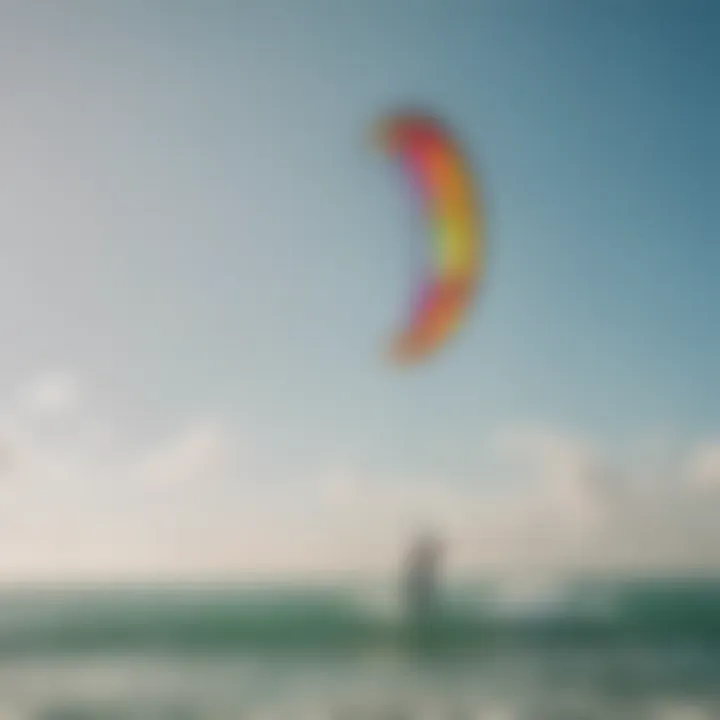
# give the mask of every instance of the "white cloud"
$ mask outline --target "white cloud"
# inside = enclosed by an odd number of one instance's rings
[[[69,373],[56,371],[44,374],[33,379],[20,393],[20,412],[43,416],[49,415],[54,416],[66,414],[75,410],[78,406],[80,397],[78,380]]]
[[[555,430],[529,427],[521,427],[497,432],[492,446],[497,454],[526,478],[525,494],[541,496],[536,500],[544,506],[551,505],[562,514],[563,520],[583,524],[593,524],[599,522],[608,508],[611,492],[609,473],[603,466],[597,453],[587,443]]]
[[[687,478],[690,483],[699,487],[711,488],[714,487],[720,488],[720,442],[707,442],[698,446],[690,456],[687,465],[686,472]]]
[[[210,421],[203,421],[195,423],[184,432],[150,451],[136,466],[134,474],[145,482],[155,485],[182,485],[199,482],[209,483],[225,477],[232,471],[237,451],[237,441],[222,424]]]
[[[450,565],[458,569],[543,572],[573,568],[683,569],[720,566],[720,443],[706,442],[685,453],[685,467],[670,483],[666,476],[649,477],[643,464],[643,482],[635,482],[633,467],[625,467],[622,478],[608,471],[606,456],[582,438],[544,427],[514,427],[497,432],[487,450],[486,472],[474,482],[459,483],[447,477],[401,476],[347,462],[314,474],[303,468],[291,479],[269,458],[256,458],[242,433],[220,419],[198,419],[165,440],[138,452],[138,438],[120,428],[108,426],[77,403],[77,381],[57,374],[38,379],[20,394],[26,400],[0,423],[0,575],[62,572],[176,574],[290,571],[392,572],[412,532],[423,525],[437,528],[448,541]],[[27,422],[29,407],[36,413],[76,410],[73,423],[63,423],[61,433],[51,424]]]

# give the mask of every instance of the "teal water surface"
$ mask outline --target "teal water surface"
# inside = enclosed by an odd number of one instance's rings
[[[248,718],[395,718],[486,718],[490,720],[653,719],[720,719],[720,585],[707,581],[663,581],[576,585],[552,596],[512,605],[498,601],[489,587],[468,587],[447,593],[444,613],[424,628],[404,622],[393,609],[392,594],[358,589],[288,586],[242,587],[179,586],[76,588],[9,588],[0,593],[0,720],[78,720],[179,718],[217,720]]]

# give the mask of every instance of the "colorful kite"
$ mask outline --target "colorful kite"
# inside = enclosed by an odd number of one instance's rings
[[[484,240],[484,230],[479,206],[476,201],[471,170],[457,143],[441,123],[430,117],[413,113],[402,113],[381,121],[378,134],[381,145],[390,155],[398,159],[416,191],[424,214],[429,222],[434,251],[427,275],[422,281],[407,325],[397,336],[393,344],[393,358],[400,363],[410,363],[424,359],[442,346],[461,324],[473,299],[481,271]]]

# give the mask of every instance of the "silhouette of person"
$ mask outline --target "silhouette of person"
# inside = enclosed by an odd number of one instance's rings
[[[405,608],[408,618],[415,621],[427,619],[436,612],[438,605],[438,580],[439,568],[443,553],[443,547],[438,538],[431,533],[425,532],[417,537],[406,556],[404,566],[403,589]]]

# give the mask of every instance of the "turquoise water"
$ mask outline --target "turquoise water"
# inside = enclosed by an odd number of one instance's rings
[[[465,587],[448,594],[445,613],[430,627],[409,627],[398,618],[388,592],[351,589],[276,586],[257,587],[11,588],[0,594],[0,720],[207,719],[334,718],[538,720],[628,719],[695,720],[720,718],[720,585],[708,582],[656,582],[584,584],[549,596],[507,600],[486,587]]]

